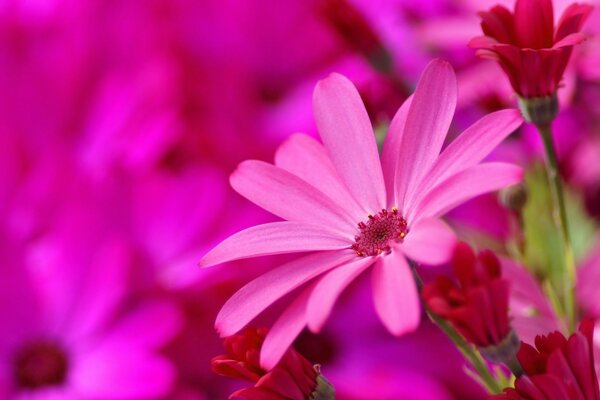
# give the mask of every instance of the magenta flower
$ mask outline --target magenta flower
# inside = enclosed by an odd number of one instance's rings
[[[235,190],[251,201],[285,220],[252,227],[231,236],[203,257],[200,264],[206,267],[237,259],[282,253],[313,252],[308,255],[277,268],[247,284],[226,303],[217,317],[216,328],[223,337],[233,335],[271,304],[287,293],[320,276],[299,295],[270,330],[261,352],[261,365],[266,368],[274,366],[298,333],[306,326],[316,333],[322,328],[341,292],[366,269],[372,266],[373,297],[376,310],[383,323],[392,334],[399,335],[412,331],[418,326],[420,315],[419,296],[407,258],[426,264],[438,264],[449,260],[455,244],[454,234],[438,217],[464,201],[481,194],[518,182],[522,176],[521,169],[513,165],[501,163],[478,164],[495,147],[522,123],[517,110],[503,110],[487,116],[473,125],[440,154],[456,106],[457,88],[455,75],[450,65],[437,59],[427,66],[412,97],[404,103],[392,120],[380,160],[372,127],[358,92],[349,80],[335,73],[318,83],[313,96],[314,113],[323,144],[303,135],[294,135],[277,150],[275,165],[253,160],[243,162],[231,176],[230,181]]]
[[[159,351],[177,334],[182,324],[181,314],[172,302],[165,300],[146,301],[124,311],[129,267],[133,255],[131,249],[119,235],[98,235],[89,227],[99,227],[101,218],[92,217],[87,208],[81,212],[72,211],[62,219],[60,228],[37,242],[34,246],[23,246],[9,237],[0,226],[2,275],[0,282],[0,312],[3,328],[0,334],[0,399],[141,399],[160,398],[168,394],[176,378],[174,366]]]

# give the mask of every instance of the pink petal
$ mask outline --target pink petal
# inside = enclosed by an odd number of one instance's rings
[[[268,272],[247,284],[232,296],[225,304],[217,316],[215,326],[221,336],[226,337],[234,334],[270,305],[283,296],[311,279],[328,270],[346,262],[355,257],[356,253],[351,250],[340,251],[319,252],[300,258]]]
[[[345,288],[368,267],[375,261],[373,257],[364,257],[344,265],[339,266],[319,280],[314,289],[308,302],[307,309],[307,317],[309,329],[314,332],[319,332],[330,314],[337,299]]]
[[[442,221],[436,218],[422,219],[409,228],[410,230],[400,247],[401,251],[409,258],[421,263],[429,265],[438,265],[447,262],[452,256],[457,240],[452,230]]]
[[[448,146],[437,159],[430,171],[423,179],[418,192],[406,204],[407,212],[410,213],[412,206],[417,203],[435,186],[444,180],[453,175],[477,164],[482,160],[500,143],[524,122],[519,110],[507,109],[488,114],[467,129]]]
[[[235,190],[249,200],[268,211],[286,220],[293,221],[308,222],[326,226],[343,231],[349,228],[354,232],[356,221],[344,209],[339,207],[328,197],[302,179],[282,169],[261,161],[251,160],[241,163],[230,178],[230,183]]]
[[[427,172],[438,156],[450,125],[456,105],[457,97],[457,87],[456,78],[452,68],[447,62],[437,59],[429,63],[422,75],[417,85],[407,117],[395,175],[397,206],[403,211],[405,198],[417,188],[423,175]]]
[[[125,345],[132,343],[148,349],[158,348],[168,343],[181,329],[183,325],[183,317],[178,307],[174,303],[167,301],[146,301],[143,305],[128,314],[110,333],[107,337],[112,341],[116,342],[120,342]],[[160,321],[159,325],[156,321]]]
[[[515,29],[518,41],[521,47],[535,49],[548,48],[552,47],[554,30],[553,23],[553,8],[551,0],[518,0],[515,5],[515,11],[514,15],[515,21]]]
[[[134,346],[130,343],[120,343],[116,345],[109,343],[103,343],[92,351],[76,361],[71,374],[71,379],[74,389],[84,398],[104,399],[121,398],[159,398],[168,394],[174,381],[175,371],[171,364],[162,357],[148,353]]]
[[[334,250],[348,248],[353,242],[351,238],[346,238],[321,226],[299,222],[281,221],[250,227],[233,235],[226,239],[206,254],[199,263],[203,267],[207,267],[238,259],[277,254],[323,250]]]
[[[400,251],[393,251],[388,255],[380,258],[373,268],[372,278],[373,288],[373,296],[375,308],[382,322],[392,334],[398,336],[415,330],[418,326],[420,319],[420,302],[413,274],[404,257]]]
[[[356,220],[361,220],[369,212],[360,207],[350,193],[342,181],[322,144],[307,135],[299,134],[294,134],[279,147],[275,156],[275,164],[279,167],[301,178],[329,197],[341,208],[347,208]]]
[[[415,206],[415,211],[408,215],[409,223],[418,219],[438,216],[443,214],[460,204],[470,199],[482,194],[500,189],[507,186],[518,183],[522,180],[523,172],[520,167],[506,163],[486,163],[477,165],[452,176],[436,186],[420,203]]]
[[[268,333],[262,346],[260,358],[261,367],[267,370],[272,369],[279,361],[296,338],[306,325],[306,306],[313,286],[310,286],[301,293],[283,313],[278,319]]]
[[[358,202],[366,207],[369,213],[377,212],[385,207],[385,187],[374,133],[366,110],[358,92],[352,83],[346,78],[339,74],[332,74],[327,78],[320,81],[316,86],[313,97],[313,106],[315,118],[320,135],[332,161],[342,179]]]
[[[557,25],[555,38],[555,42],[559,42],[571,34],[579,32],[593,10],[593,6],[586,4],[581,4],[573,3],[563,13]]]
[[[557,49],[563,47],[573,46],[581,43],[587,39],[587,35],[577,32],[579,33],[574,33],[567,36],[562,39],[556,43],[554,44],[553,49]]]
[[[396,181],[395,181],[397,166],[401,156],[401,149],[407,116],[412,102],[412,95],[401,106],[396,113],[390,124],[383,148],[381,160],[386,186],[386,190],[388,198],[388,204],[397,204],[396,193]]]

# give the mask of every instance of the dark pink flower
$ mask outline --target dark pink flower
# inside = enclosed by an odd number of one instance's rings
[[[506,388],[503,394],[492,397],[498,400],[596,400],[600,399],[599,387],[594,365],[593,344],[593,334],[594,324],[590,319],[581,323],[579,330],[566,339],[564,335],[558,332],[551,333],[546,336],[537,336],[535,340],[535,348],[523,342],[517,356],[519,361],[525,373],[515,381],[515,388]]]
[[[592,10],[592,6],[574,3],[565,10],[556,27],[554,23],[552,0],[517,0],[514,14],[502,5],[497,5],[485,12],[480,12],[482,30],[486,36],[473,38],[468,46],[479,49],[478,55],[498,61],[508,77],[515,92],[523,98],[543,97],[553,95],[558,88],[569,60],[574,45],[581,43],[586,37],[579,31]]]
[[[326,390],[327,383],[321,376],[318,367],[314,366],[293,348],[289,348],[275,367],[269,371],[264,370],[260,365],[260,350],[267,334],[267,329],[246,328],[239,334],[226,338],[224,344],[228,354],[215,357],[211,360],[212,370],[219,375],[254,382],[255,386],[237,391],[230,396],[231,399],[260,400],[304,400],[312,398],[313,394],[319,390]],[[316,397],[324,400],[330,397]]]
[[[221,335],[230,336],[238,331],[277,299],[319,276],[318,281],[306,288],[289,307],[271,329],[263,347],[262,366],[272,367],[305,325],[315,332],[322,328],[341,292],[366,269],[373,266],[373,292],[375,307],[382,321],[391,333],[398,335],[415,330],[420,320],[419,296],[407,258],[432,265],[443,263],[450,258],[455,244],[454,234],[438,217],[469,198],[518,182],[521,178],[521,169],[513,165],[501,163],[480,163],[500,141],[517,128],[523,121],[516,110],[505,110],[490,115],[477,122],[440,154],[455,109],[457,90],[454,72],[448,63],[435,59],[425,70],[412,97],[404,103],[392,121],[380,160],[372,127],[358,92],[349,80],[337,73],[318,83],[314,95],[314,112],[323,144],[303,135],[294,135],[278,149],[274,165],[254,160],[243,162],[230,178],[231,184],[242,195],[274,214],[286,220],[252,227],[228,238],[203,257],[201,265],[210,266],[237,259],[283,253],[308,252],[312,254],[271,271],[245,286],[227,302],[217,317],[216,326]]]
[[[479,347],[485,347],[498,345],[507,337],[511,330],[508,316],[509,296],[509,283],[506,279],[502,278],[500,261],[490,250],[482,251],[476,256],[469,246],[463,242],[456,247],[452,262],[453,270],[458,280],[458,284],[445,277],[438,277],[435,281],[424,286],[422,292],[422,296],[429,309],[434,313],[447,320],[470,342]]]

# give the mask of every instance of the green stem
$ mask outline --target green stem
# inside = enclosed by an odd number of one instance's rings
[[[555,148],[552,136],[552,129],[550,124],[536,126],[543,140],[546,155],[546,167],[550,183],[553,201],[553,205],[555,216],[554,220],[561,234],[564,250],[564,263],[562,295],[564,311],[569,332],[575,331],[576,309],[574,292],[576,277],[575,262],[573,249],[569,231],[568,221],[565,203],[563,186],[559,171]]]
[[[476,348],[468,343],[454,328],[451,324],[433,313],[424,305],[425,310],[430,320],[440,328],[459,350],[467,360],[478,375],[490,394],[497,394],[502,392],[503,388],[490,372],[488,366],[479,352]],[[412,268],[419,291],[421,291],[423,284],[422,280],[417,272],[415,263],[411,261],[410,264]]]

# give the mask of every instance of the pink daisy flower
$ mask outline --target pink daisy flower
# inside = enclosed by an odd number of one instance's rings
[[[237,259],[283,253],[307,252],[311,254],[272,270],[249,283],[230,298],[217,317],[216,328],[223,337],[234,334],[275,301],[296,288],[312,281],[282,314],[269,332],[261,351],[261,365],[268,369],[275,365],[297,335],[307,326],[316,333],[322,328],[341,292],[367,268],[372,267],[373,297],[376,310],[383,323],[392,334],[399,335],[412,331],[418,326],[420,315],[419,295],[407,259],[430,265],[446,262],[451,256],[455,243],[454,233],[438,217],[467,199],[519,182],[522,177],[521,168],[503,163],[480,163],[499,143],[523,122],[517,110],[504,110],[488,115],[469,128],[440,154],[456,106],[457,86],[454,72],[447,62],[436,59],[427,66],[413,95],[400,108],[392,121],[380,158],[369,118],[357,90],[348,79],[338,74],[333,74],[318,83],[313,96],[314,114],[323,144],[304,135],[294,135],[281,145],[275,157],[275,165],[253,160],[243,162],[229,179],[233,188],[244,197],[285,220],[252,227],[229,237],[204,256],[200,264],[206,267]]]

